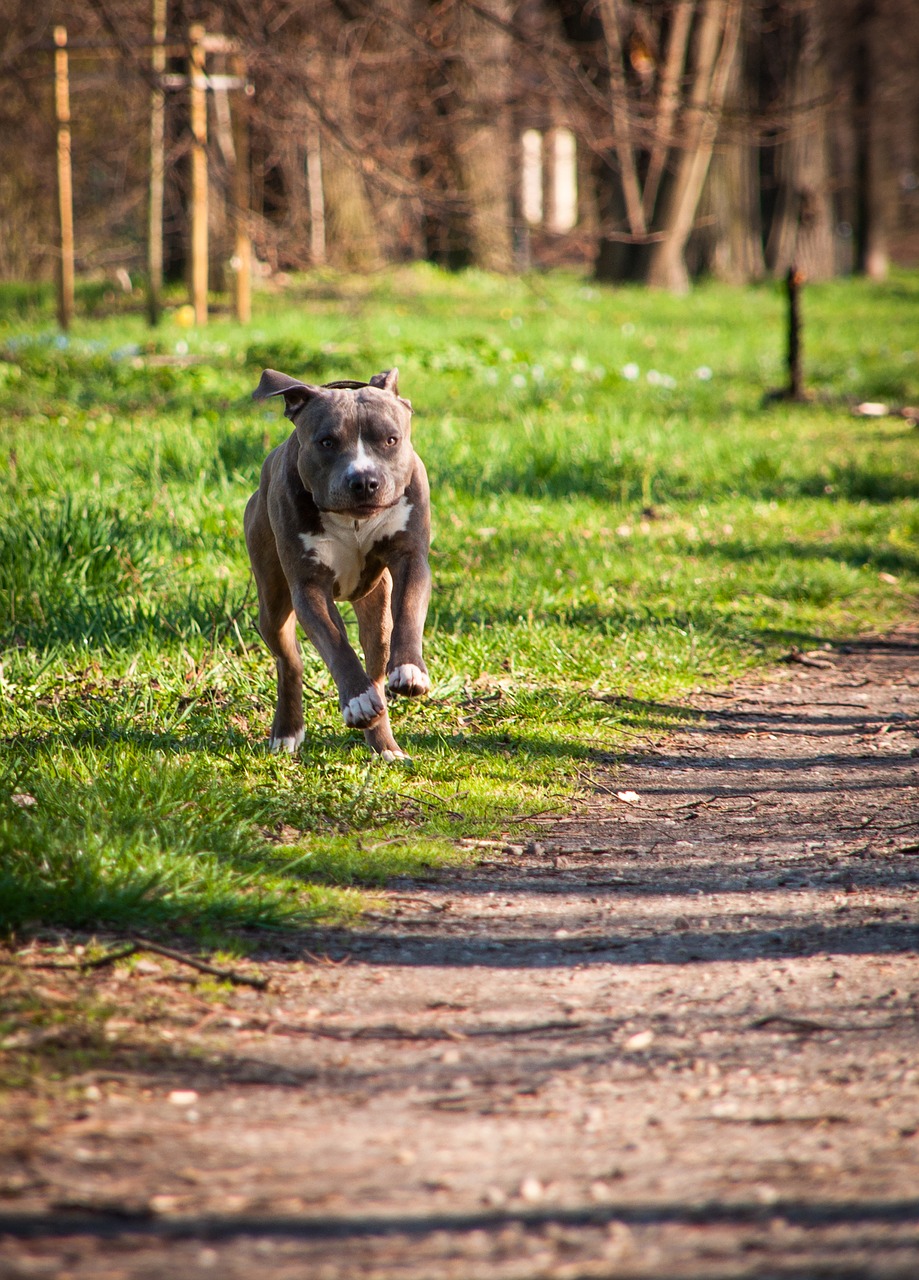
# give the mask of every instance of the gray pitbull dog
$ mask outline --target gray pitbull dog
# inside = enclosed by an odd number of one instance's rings
[[[429,489],[425,469],[411,445],[411,403],[398,395],[397,369],[376,375],[367,384],[348,380],[315,387],[273,370],[264,370],[254,399],[284,396],[286,416],[294,423],[294,433],[265,459],[259,487],[245,509],[245,536],[258,591],[260,633],[277,661],[278,700],[270,737],[270,749],[295,753],[303,740],[302,661],[296,637],[297,619],[335,679],[345,725],[362,729],[370,749],[387,760],[407,758],[392,736],[385,691],[414,697],[428,693],[431,684],[422,655],[422,635],[430,594],[428,555],[430,536]],[[335,600],[349,600],[356,615],[366,671],[348,640]]]

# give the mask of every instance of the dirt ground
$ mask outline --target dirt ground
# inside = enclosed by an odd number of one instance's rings
[[[919,1010],[916,872],[919,868],[919,630],[803,656],[764,681],[694,698],[680,709],[681,731],[663,741],[636,740],[635,755],[604,775],[583,808],[521,845],[489,850],[481,865],[391,887],[388,905],[357,931],[315,931],[239,967],[270,979],[269,990],[202,988],[189,968],[146,952],[131,971],[108,965],[80,974],[74,942],[37,941],[0,972],[4,1001],[20,1020],[5,1041],[0,1211],[0,1276],[88,1280],[184,1277],[439,1280],[617,1277],[638,1280],[919,1276]],[[60,1009],[59,1021],[37,1026],[35,1009]]]

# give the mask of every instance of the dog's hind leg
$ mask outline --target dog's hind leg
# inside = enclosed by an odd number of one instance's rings
[[[362,598],[353,602],[367,674],[379,693],[385,707],[385,675],[388,662],[392,629],[391,601],[392,581],[387,569],[371,592]],[[364,731],[365,740],[371,749],[388,761],[408,758],[398,745],[392,733],[387,709],[374,725]]]

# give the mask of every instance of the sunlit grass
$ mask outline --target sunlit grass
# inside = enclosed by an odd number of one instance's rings
[[[566,275],[509,280],[416,267],[362,280],[323,275],[295,281],[284,296],[262,296],[248,330],[219,317],[206,329],[146,328],[139,313],[79,320],[68,340],[55,333],[47,296],[0,291],[0,679],[4,752],[0,814],[0,915],[8,925],[167,923],[197,931],[353,919],[365,887],[469,855],[469,841],[521,832],[534,814],[567,808],[586,774],[682,715],[675,699],[787,652],[889,624],[909,610],[919,576],[917,432],[902,418],[854,418],[850,407],[862,399],[919,400],[919,278],[902,275],[886,288],[845,280],[805,291],[805,349],[812,404],[764,403],[765,392],[782,384],[783,304],[779,287],[738,290],[708,286],[681,300],[631,289],[607,290]],[[307,650],[307,741],[298,760],[273,758],[264,748],[273,702],[273,666],[258,636],[240,518],[265,453],[288,429],[281,414],[248,398],[263,364],[324,381],[394,366],[415,406],[415,439],[433,480],[435,589],[426,642],[436,689],[425,704],[394,703],[393,722],[415,768],[387,768],[367,758],[361,737],[343,728],[328,673]]]

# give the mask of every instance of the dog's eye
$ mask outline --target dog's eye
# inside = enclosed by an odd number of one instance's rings
[[[386,444],[390,446],[394,446],[399,443],[399,437],[395,436],[391,436],[386,439]]]
[[[326,437],[321,439],[317,442],[319,447],[323,449],[329,449],[333,447],[335,441],[330,437]]]

